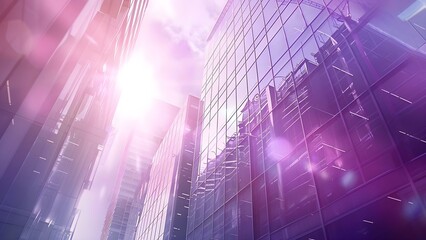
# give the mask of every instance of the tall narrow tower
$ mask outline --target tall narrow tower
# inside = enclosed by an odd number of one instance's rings
[[[78,215],[76,205],[83,189],[90,187],[91,173],[103,146],[117,102],[118,96],[115,85],[115,76],[120,65],[125,61],[133,47],[138,31],[138,26],[148,1],[88,1],[84,0],[68,1],[2,1],[0,9],[0,123],[0,236],[5,239],[69,239],[72,235],[73,227]]]

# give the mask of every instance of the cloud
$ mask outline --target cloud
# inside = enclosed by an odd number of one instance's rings
[[[197,53],[202,54],[204,49],[206,39],[218,17],[226,1],[226,0],[207,1],[193,0],[158,0],[156,1],[151,1],[149,8],[147,11],[147,18],[154,19],[164,24],[170,35],[177,41],[182,40],[187,41],[192,50]]]
[[[143,20],[138,42],[136,52],[152,65],[155,80],[158,81],[162,91],[162,97],[164,100],[177,105],[181,105],[188,94],[199,96],[201,87],[204,62],[204,55],[207,38],[215,23],[226,1],[226,0],[211,1],[189,0],[158,0],[154,1],[150,1]]]

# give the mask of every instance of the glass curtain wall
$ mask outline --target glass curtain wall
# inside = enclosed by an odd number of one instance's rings
[[[260,1],[234,0],[227,3],[210,36],[202,92],[203,110],[200,134],[200,151],[196,158],[192,185],[187,239],[423,239],[426,235],[425,207],[426,199],[426,114],[425,45],[426,14],[424,1],[304,0],[293,1],[279,0]]]

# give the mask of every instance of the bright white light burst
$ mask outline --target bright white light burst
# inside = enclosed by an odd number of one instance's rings
[[[152,101],[157,95],[158,91],[155,79],[154,80],[151,67],[147,62],[142,59],[132,58],[121,68],[118,74],[118,86],[121,91],[120,101],[119,102],[117,112],[123,117],[132,118],[144,114],[152,102]]]

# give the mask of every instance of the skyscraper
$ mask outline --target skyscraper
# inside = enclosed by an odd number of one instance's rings
[[[125,138],[127,141],[124,148],[124,152],[117,154],[117,161],[121,162],[121,166],[119,171],[119,175],[115,181],[115,191],[114,196],[110,204],[103,228],[102,239],[115,240],[134,239],[137,225],[137,221],[141,213],[148,186],[150,170],[153,157],[174,120],[179,109],[177,107],[161,101],[154,101],[148,109],[149,117],[145,114],[141,114],[137,119],[133,120],[133,127],[126,126],[128,134]],[[123,144],[123,139],[117,138],[115,144]]]
[[[262,1],[234,0],[227,3],[210,36],[208,53],[201,99],[204,104],[202,119],[200,151],[194,161],[187,234],[188,239],[419,239],[426,237],[426,161],[426,125],[424,121],[426,106],[425,58],[424,49],[425,8],[422,1],[307,0],[299,1]]]
[[[199,113],[198,109],[200,104],[198,98],[189,96],[185,104],[176,117],[159,147],[153,158],[152,165],[148,187],[143,209],[138,222],[138,228],[135,239],[141,240],[146,239],[185,239],[186,235],[187,221],[192,169],[197,137],[196,133],[198,125]]]
[[[118,98],[115,86],[115,77],[118,67],[126,59],[133,47],[138,31],[138,26],[148,1],[88,1],[84,0],[72,1],[6,1],[1,3],[0,12],[0,95],[0,157],[0,237],[7,239],[69,239],[78,216],[76,205],[83,188],[90,187],[91,173],[102,150]]]

